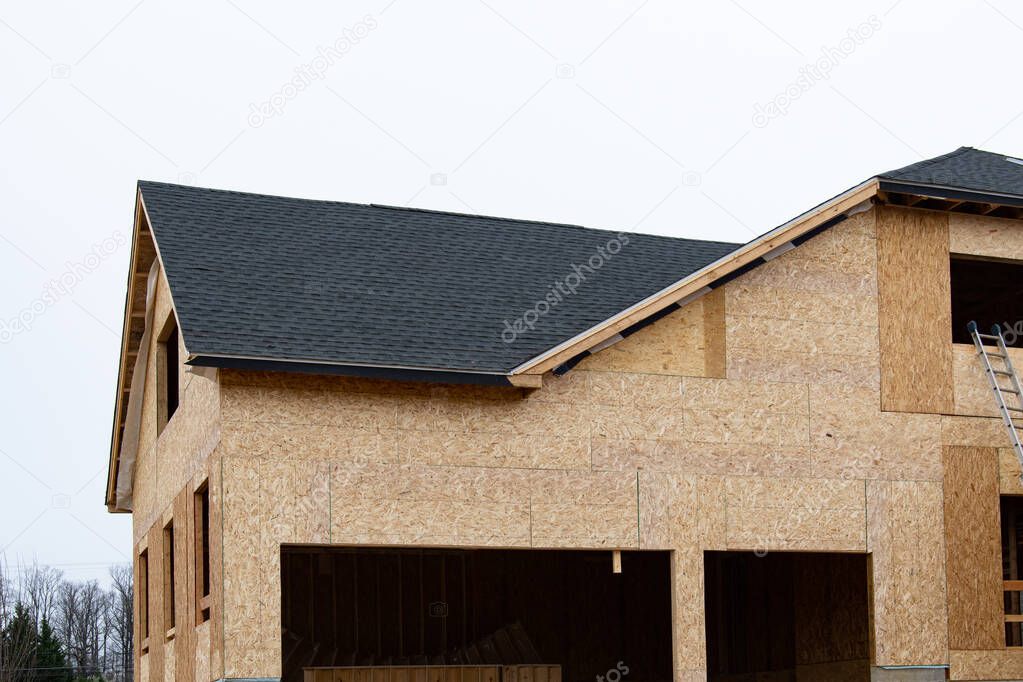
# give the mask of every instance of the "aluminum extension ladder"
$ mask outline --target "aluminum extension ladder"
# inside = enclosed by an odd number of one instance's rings
[[[980,333],[975,322],[971,321],[967,326],[977,349],[978,355],[982,360],[986,374],[996,398],[996,402],[1004,423],[1009,432],[1014,451],[1023,466],[1023,442],[1021,442],[1021,431],[1023,424],[1017,423],[1023,420],[1023,390],[1008,353],[1001,327],[997,323],[992,327],[991,334]],[[997,352],[985,345],[984,341],[995,342]],[[1008,396],[1015,396],[1015,406],[1006,400]],[[1001,369],[992,364],[992,359],[1001,362]],[[1008,380],[1009,386],[1003,384]]]

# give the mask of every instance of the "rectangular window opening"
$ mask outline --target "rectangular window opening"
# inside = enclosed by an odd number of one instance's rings
[[[159,406],[158,432],[161,432],[173,416],[179,406],[180,374],[179,351],[179,335],[174,316],[170,316],[159,338],[157,365],[158,372]]]
[[[139,622],[141,645],[142,652],[145,653],[148,649],[148,641],[150,632],[149,623],[149,590],[148,579],[149,575],[148,564],[148,550],[143,550],[138,557],[138,573],[137,577],[139,606]]]
[[[210,620],[210,579],[209,534],[210,521],[209,512],[209,491],[208,482],[204,482],[196,492],[194,500],[195,520],[195,573],[197,624]]]
[[[1002,496],[1001,501],[1001,526],[1004,606],[1005,612],[1005,634],[1007,647],[1023,647],[1023,593],[1023,568],[1020,563],[1023,558],[1023,496]]]
[[[968,322],[975,321],[981,333],[989,333],[992,326],[997,323],[1002,326],[1008,346],[1023,347],[1023,263],[1016,261],[987,260],[974,257],[953,256],[950,263],[951,287],[952,336],[954,343],[969,344],[973,343],[967,328]]]
[[[175,625],[175,537],[173,521],[165,526],[163,533],[163,562],[164,628],[168,636],[173,636]]]

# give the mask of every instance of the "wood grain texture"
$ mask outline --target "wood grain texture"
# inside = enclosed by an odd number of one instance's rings
[[[944,450],[944,502],[948,595],[949,645],[951,649],[972,650],[996,649],[1004,646],[1001,561],[998,451],[993,448],[946,446]]]
[[[877,233],[879,334],[882,410],[891,411],[949,414],[953,409],[953,388],[948,214],[880,207],[878,211]]]

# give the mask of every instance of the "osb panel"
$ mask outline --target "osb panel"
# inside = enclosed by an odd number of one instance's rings
[[[225,677],[255,677],[268,676],[261,664],[266,655],[261,629],[262,617],[259,595],[265,590],[263,583],[266,578],[267,558],[262,555],[260,542],[261,532],[259,461],[252,459],[223,459],[223,495],[222,499],[223,547],[222,565],[224,642],[222,652]]]
[[[583,437],[564,438],[559,436],[483,434],[462,434],[447,432],[418,432],[402,431],[397,434],[397,461],[404,463],[439,466],[483,467],[488,466],[531,469],[589,469],[591,465],[590,439]]]
[[[956,415],[991,417],[1000,417],[997,407],[997,403],[982,363],[973,345],[955,344],[953,348],[953,367],[955,407],[954,411]],[[1023,348],[1009,348],[1009,354],[1015,366],[1023,366]]]
[[[1017,220],[952,213],[949,217],[950,249],[952,253],[982,256],[995,258],[1023,260],[1023,222]]]
[[[943,498],[941,482],[867,481],[867,549],[872,555],[874,662],[878,666],[899,665],[943,664],[947,662],[947,618],[944,564]]]
[[[158,470],[157,475],[158,486],[154,504],[159,509],[167,507],[176,493],[186,487],[197,471],[204,466],[220,439],[220,396],[216,381],[189,374],[182,374],[190,377],[177,410],[161,434],[155,446]]]
[[[704,330],[704,298],[695,301],[655,322],[613,345],[583,360],[577,368],[588,370],[698,376],[703,375],[707,367],[704,356],[707,340]]]
[[[597,470],[627,470],[631,469],[713,475],[809,477],[811,473],[810,448],[803,446],[780,446],[765,444],[683,442],[658,440],[593,438],[591,447],[592,467]]]
[[[147,656],[149,665],[149,682],[163,682],[165,671],[165,630],[163,624],[163,533],[162,524],[158,523],[148,531],[148,577],[149,651]]]
[[[814,479],[726,478],[724,491],[727,510],[727,544],[730,549],[847,551],[864,551],[866,543],[864,533],[865,523],[864,490],[862,481]]]
[[[290,457],[314,460],[327,459],[356,462],[397,463],[399,458],[396,430],[379,431],[332,425],[295,424],[291,423],[229,422],[225,424],[222,440],[223,452],[229,456],[266,457]]]
[[[1023,649],[1003,649],[984,651],[958,651],[954,650],[950,652],[950,680],[1018,680],[1023,678]]]
[[[768,353],[758,348],[728,348],[728,377],[735,379],[743,379],[751,382],[770,381],[853,386],[876,389],[880,386],[879,364],[876,354],[872,356],[843,355],[825,352],[808,353],[801,351],[772,351]],[[842,329],[834,329],[835,333],[842,333]]]
[[[639,545],[641,549],[654,549],[669,550],[682,546],[699,546],[699,486],[697,477],[668,473],[641,471],[639,475]]]
[[[967,445],[985,447],[1008,447],[1011,443],[1007,429],[1001,419],[989,418],[980,418],[953,416],[943,416],[941,424],[942,443],[946,445]]]
[[[672,552],[673,612],[674,666],[675,671],[685,671],[684,676],[675,678],[685,680],[706,679],[706,650],[704,586],[704,560],[703,551],[697,548],[687,548]]]
[[[194,679],[198,682],[212,682],[217,678],[213,675],[210,658],[210,622],[206,621],[195,628],[195,639],[196,641],[194,663]]]
[[[950,413],[953,408],[948,214],[882,207],[878,209],[877,240],[882,406],[886,411]]]
[[[811,386],[809,399],[811,412],[810,423],[813,466],[813,476],[819,477],[903,480],[941,480],[941,418],[936,415],[879,412],[880,395],[876,390],[851,387]]]
[[[944,502],[947,564],[949,645],[952,649],[975,650],[995,649],[1004,645],[1003,607],[998,466],[998,454],[995,449],[957,446],[947,446],[944,451]]]
[[[702,298],[703,318],[704,377],[725,378],[727,365],[726,358],[726,330],[725,326],[726,308],[726,302],[723,288],[718,288],[707,294]]]
[[[998,448],[999,472],[999,489],[1001,494],[1023,495],[1023,467],[1018,456],[1013,448]]]
[[[529,546],[530,473],[516,470],[367,465],[334,463],[331,472],[331,534],[334,542],[357,544],[492,545]]]

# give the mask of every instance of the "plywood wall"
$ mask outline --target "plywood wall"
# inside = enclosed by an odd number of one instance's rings
[[[944,482],[944,496],[949,614],[949,647],[961,650],[985,650],[1001,648],[1004,644],[999,494],[998,451],[994,448],[947,446],[944,452],[945,477]]]
[[[948,214],[880,206],[877,225],[878,293],[882,402],[882,408],[889,411],[925,413],[950,413],[953,409],[953,395]]]

